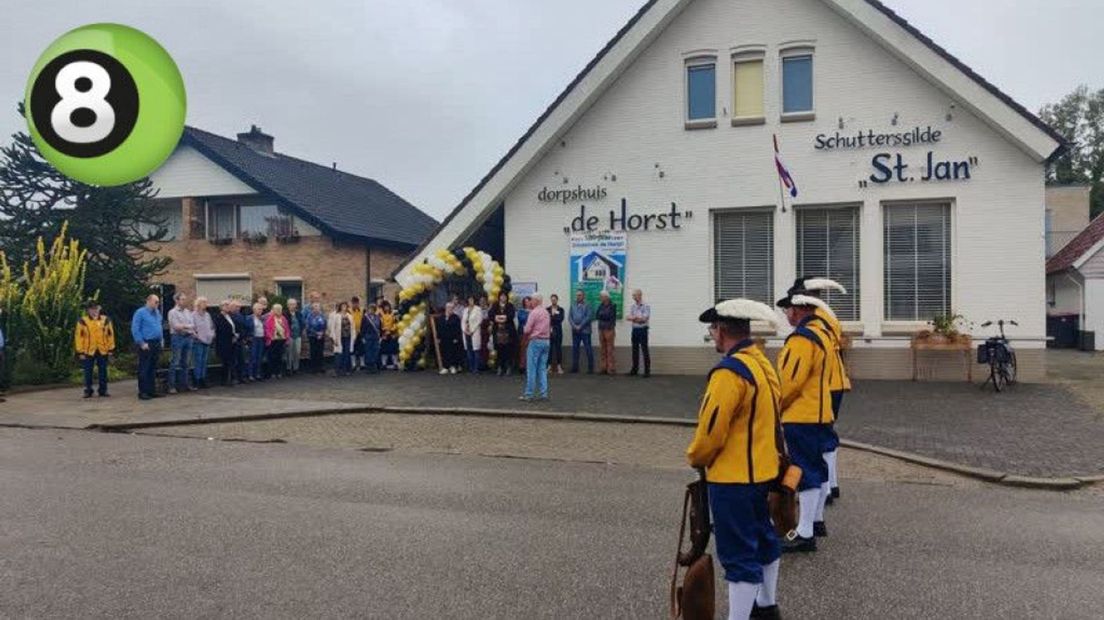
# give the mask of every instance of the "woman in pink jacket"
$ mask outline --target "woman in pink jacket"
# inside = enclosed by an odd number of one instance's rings
[[[286,316],[284,316],[282,304],[274,304],[271,312],[266,318],[264,324],[265,344],[268,357],[269,371],[269,377],[282,378],[284,367],[285,347],[290,335],[290,326]]]

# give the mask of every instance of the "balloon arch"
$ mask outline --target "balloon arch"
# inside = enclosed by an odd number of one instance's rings
[[[402,367],[409,370],[426,367],[428,346],[426,334],[428,315],[428,298],[433,289],[449,276],[469,277],[482,288],[492,302],[503,292],[509,294],[512,289],[510,278],[504,271],[503,267],[487,253],[471,247],[453,250],[439,249],[431,256],[412,268],[411,284],[400,291],[398,308],[399,358]],[[494,353],[492,348],[490,355],[493,362]]]

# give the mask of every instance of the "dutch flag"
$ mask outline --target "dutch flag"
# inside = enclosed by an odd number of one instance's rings
[[[796,198],[798,194],[796,183],[789,171],[783,163],[781,159],[776,134],[773,137],[775,156],[774,156],[777,172],[781,182],[792,198]]]

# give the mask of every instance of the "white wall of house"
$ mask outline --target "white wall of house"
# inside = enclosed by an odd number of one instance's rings
[[[153,185],[160,189],[159,198],[182,198],[202,196],[235,195],[247,195],[256,193],[252,188],[219,166],[190,146],[180,145],[160,168],[150,175]]]
[[[1096,350],[1104,350],[1104,279],[1085,279],[1085,310],[1084,323],[1081,329],[1085,331],[1095,331],[1095,341],[1094,345]]]
[[[1048,314],[1054,315],[1059,314],[1081,314],[1082,307],[1083,278],[1072,269],[1059,273],[1048,275],[1047,282],[1053,296],[1052,303],[1048,309]]]
[[[799,186],[797,205],[859,204],[861,225],[861,318],[852,326],[877,344],[881,335],[912,331],[923,324],[886,322],[883,307],[883,210],[896,201],[937,200],[951,204],[952,308],[975,322],[1008,317],[1021,323],[1008,334],[1022,347],[1041,347],[1045,335],[1044,210],[1043,166],[940,89],[924,79],[818,0],[698,0],[692,2],[568,131],[508,192],[505,199],[505,260],[515,281],[536,281],[543,293],[569,293],[569,236],[565,231],[586,201],[587,214],[599,216],[603,230],[624,197],[629,215],[669,212],[672,202],[692,214],[679,230],[629,231],[625,287],[644,289],[652,307],[652,345],[705,347],[697,315],[714,300],[714,281],[711,213],[727,209],[774,209],[774,295],[780,298],[796,276],[795,217],[787,196],[785,213],[779,209],[779,185],[773,162],[772,134],[777,134],[785,159]],[[805,41],[814,48],[815,121],[780,123],[780,49],[793,41]],[[732,127],[732,47],[758,45],[764,50],[765,124]],[[685,129],[685,57],[701,50],[713,50],[717,58],[717,128]],[[937,145],[824,151],[813,148],[818,134],[891,133],[930,127],[943,133]],[[871,158],[878,152],[901,153],[915,181],[859,185],[873,173]],[[937,160],[975,160],[968,180],[920,182],[921,168],[930,150]],[[563,202],[539,202],[540,190],[578,187],[608,187],[605,199]],[[899,340],[882,346],[904,346]]]

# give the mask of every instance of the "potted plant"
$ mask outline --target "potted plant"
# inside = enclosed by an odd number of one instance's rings
[[[300,239],[299,233],[297,229],[293,229],[278,235],[276,237],[277,242],[282,243],[297,243]]]
[[[960,342],[964,340],[969,341],[969,333],[962,334],[960,330],[968,328],[968,323],[963,315],[950,312],[945,314],[936,314],[930,322],[931,330],[927,334],[926,341],[935,344],[948,344]]]

